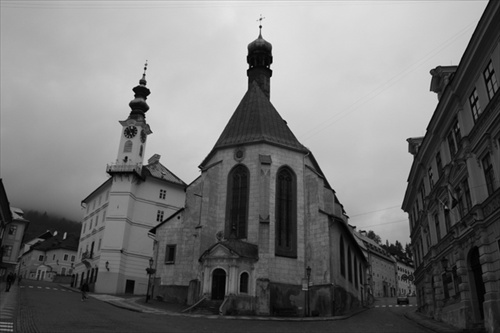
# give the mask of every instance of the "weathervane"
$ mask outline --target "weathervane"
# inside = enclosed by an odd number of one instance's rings
[[[143,74],[145,77],[147,68],[148,63],[147,59],[144,66],[144,72]]]

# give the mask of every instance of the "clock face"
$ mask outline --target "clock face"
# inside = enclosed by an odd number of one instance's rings
[[[144,143],[146,140],[146,136],[147,138],[146,132],[143,130],[141,130],[140,137],[142,143]]]
[[[134,126],[129,126],[125,128],[124,133],[124,134],[126,138],[134,138],[137,133],[137,128]]]

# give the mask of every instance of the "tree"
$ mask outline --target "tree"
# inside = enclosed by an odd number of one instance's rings
[[[374,232],[375,231],[369,230],[367,233],[367,237],[371,239],[377,243],[378,244],[382,243],[381,242],[381,237]]]
[[[406,243],[405,248],[405,253],[407,257],[411,259],[412,257],[412,252],[411,247],[409,243]]]

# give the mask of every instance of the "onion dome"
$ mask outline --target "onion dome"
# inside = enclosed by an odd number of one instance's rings
[[[272,44],[263,39],[261,32],[262,26],[259,26],[259,34],[258,38],[249,44],[248,45],[248,52],[247,61],[250,68],[261,66],[268,68],[272,62]]]
[[[134,98],[129,104],[131,111],[129,118],[133,118],[138,120],[145,119],[145,113],[149,110],[149,106],[146,102],[147,97],[150,93],[150,90],[146,86],[147,82],[146,79],[146,75],[147,63],[145,64],[143,75],[139,82],[139,85],[133,88],[134,94]]]

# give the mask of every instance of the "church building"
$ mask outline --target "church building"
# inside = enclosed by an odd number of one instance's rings
[[[272,45],[263,38],[260,31],[258,38],[248,45],[248,89],[214,146],[200,165],[201,175],[187,187],[185,205],[149,232],[155,237],[155,250],[154,257],[156,272],[153,297],[160,297],[164,300],[199,306],[205,303],[218,303],[220,314],[292,315],[301,316],[330,316],[344,314],[362,306],[365,299],[365,281],[367,262],[348,225],[348,218],[334,191],[310,150],[300,143],[270,101],[270,86],[272,57]]]
[[[151,91],[146,86],[145,72],[137,87],[133,88],[136,97],[129,103],[131,111],[127,119],[121,122],[120,140],[116,162],[106,167],[109,178],[82,201],[84,215],[72,286],[79,287],[85,282],[89,283],[91,291],[115,294],[120,293],[145,294],[148,282],[146,271],[153,253],[153,240],[148,237],[148,231],[184,205],[186,184],[160,163],[160,156],[155,154],[149,159],[147,165],[143,165],[147,139],[152,132],[145,116],[149,108],[146,100]]]

